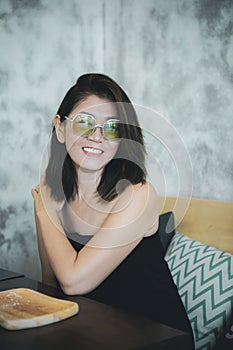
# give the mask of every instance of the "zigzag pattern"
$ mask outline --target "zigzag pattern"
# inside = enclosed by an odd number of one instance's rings
[[[220,331],[227,322],[231,313],[233,313],[233,255],[221,251],[193,240],[181,234],[176,233],[168,249],[165,257],[178,290],[193,328],[196,350],[210,350],[214,345]]]

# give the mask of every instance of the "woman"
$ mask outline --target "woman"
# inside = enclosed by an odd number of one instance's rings
[[[124,91],[109,77],[99,74],[87,74],[80,77],[77,82],[66,94],[54,118],[54,126],[52,135],[50,159],[44,177],[32,192],[35,202],[35,215],[43,282],[50,284],[57,283],[67,295],[79,294],[137,313],[170,326],[192,333],[188,319],[166,263],[163,258],[161,243],[157,234],[158,218],[156,192],[150,183],[146,181],[145,163],[145,151],[142,134],[134,108]]]

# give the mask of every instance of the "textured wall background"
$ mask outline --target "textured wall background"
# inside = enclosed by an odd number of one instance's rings
[[[30,192],[32,187],[38,183],[41,155],[49,136],[51,120],[67,89],[74,83],[78,76],[86,72],[102,72],[109,75],[121,84],[135,103],[159,111],[170,121],[184,141],[190,155],[193,168],[193,195],[199,197],[233,201],[233,163],[232,142],[233,118],[233,4],[230,0],[68,0],[0,0],[0,102],[1,106],[0,125],[1,134],[0,163],[0,266],[24,273],[35,278],[39,277],[39,264],[33,215],[33,204]],[[170,195],[177,181],[169,163],[164,162],[162,165]],[[153,139],[148,138],[148,144],[154,157],[158,156],[163,160],[163,152],[154,151]]]

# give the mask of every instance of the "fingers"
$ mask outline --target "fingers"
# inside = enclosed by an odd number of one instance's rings
[[[37,185],[36,187],[31,190],[32,197],[35,199],[36,197],[40,192],[40,185]]]
[[[31,192],[33,198],[35,199],[38,193],[36,190],[37,189],[32,189]]]
[[[40,194],[41,190],[42,187],[45,186],[45,176],[41,176],[40,181],[40,182],[36,187],[31,190],[31,193],[34,199],[35,199],[36,195]]]

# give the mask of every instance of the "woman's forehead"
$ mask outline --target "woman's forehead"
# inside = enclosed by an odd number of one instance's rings
[[[103,117],[116,116],[117,111],[115,103],[108,100],[109,99],[101,98],[99,97],[94,95],[90,95],[84,100],[75,107],[72,111],[72,115],[78,113],[84,113],[88,114],[88,113],[96,117]]]

